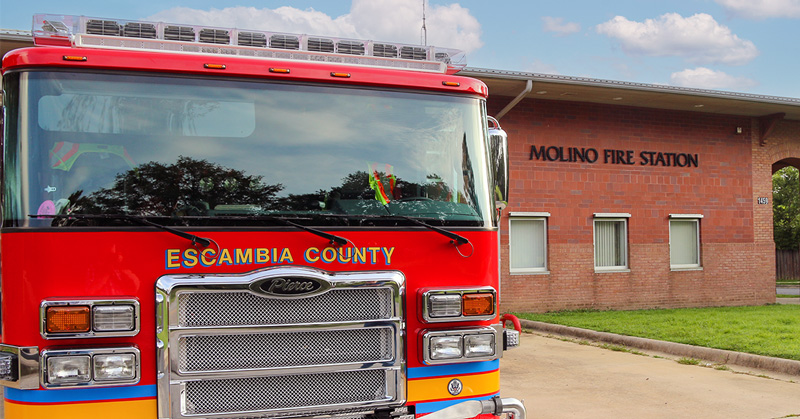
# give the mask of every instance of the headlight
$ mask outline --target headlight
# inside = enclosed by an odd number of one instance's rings
[[[110,299],[50,299],[42,301],[40,309],[41,322],[40,333],[46,339],[88,338],[101,337],[135,336],[139,332],[140,318],[140,306],[138,300],[127,298]]]
[[[43,387],[48,388],[83,386],[93,386],[98,387],[116,385],[130,385],[138,383],[141,375],[140,356],[139,349],[132,347],[117,347],[115,348],[88,348],[60,350],[45,350],[41,352],[42,362],[41,381]]]
[[[484,288],[471,289],[427,290],[422,295],[423,319],[428,323],[443,322],[489,320],[493,319],[496,315],[496,291],[490,287],[482,287]]]
[[[461,296],[458,294],[433,294],[429,296],[427,306],[430,317],[438,318],[447,317],[457,317],[461,315],[462,308],[461,305]]]
[[[134,329],[135,325],[135,310],[133,304],[125,304],[123,305],[98,305],[93,307],[93,331],[98,332],[125,331],[130,331]]]
[[[430,358],[435,360],[452,359],[456,359],[461,358],[463,354],[462,347],[462,336],[433,336],[430,340]]]
[[[495,334],[476,334],[474,335],[468,335],[464,336],[464,352],[466,357],[469,358],[493,356],[495,353]]]
[[[130,380],[136,378],[136,358],[134,353],[125,353],[123,354],[98,354],[93,357],[93,363],[94,379],[99,381],[120,380]]]
[[[425,364],[434,364],[468,362],[493,360],[498,358],[496,346],[498,330],[491,327],[480,327],[467,329],[440,331],[428,331],[423,334],[423,360]]]
[[[91,357],[86,355],[79,355],[75,356],[67,356],[49,357],[46,362],[47,372],[47,382],[51,384],[69,384],[88,383],[91,379]]]

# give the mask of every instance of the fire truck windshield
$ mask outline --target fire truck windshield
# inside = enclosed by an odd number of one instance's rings
[[[353,225],[361,214],[368,220],[384,214],[423,218],[426,222],[446,226],[486,226],[492,223],[485,136],[485,106],[481,98],[418,92],[261,81],[103,73],[74,73],[63,71],[35,71],[5,76],[7,102],[4,204],[4,226],[62,226],[66,217],[44,217],[73,214],[124,214],[132,216],[180,219],[181,224],[210,226],[257,225],[260,216],[283,216],[303,225]],[[114,217],[96,217],[90,226]]]

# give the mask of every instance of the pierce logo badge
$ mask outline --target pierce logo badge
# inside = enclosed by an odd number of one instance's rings
[[[251,289],[260,293],[280,297],[301,297],[306,296],[324,291],[330,288],[330,284],[324,281],[312,277],[296,276],[282,276],[270,278],[257,282]]]

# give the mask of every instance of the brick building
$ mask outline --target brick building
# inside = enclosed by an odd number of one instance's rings
[[[615,309],[760,304],[775,302],[775,255],[772,231],[772,172],[786,165],[800,165],[800,99],[785,98],[472,68],[461,73],[483,80],[490,87],[489,109],[509,135],[511,187],[508,206],[502,219],[501,302],[504,311],[545,311],[582,308]],[[32,45],[29,32],[0,30],[0,55],[14,48]]]
[[[780,167],[795,164],[800,156],[800,100],[794,99],[491,70],[469,69],[466,74],[486,81],[490,91],[489,108],[509,135],[511,191],[502,224],[501,303],[505,311],[542,311],[589,308],[637,309],[641,308],[763,304],[775,302],[775,258],[772,221],[772,173]]]

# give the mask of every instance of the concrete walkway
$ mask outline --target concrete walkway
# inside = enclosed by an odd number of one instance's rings
[[[521,338],[522,346],[506,352],[501,362],[501,396],[524,399],[529,418],[670,418],[771,419],[800,414],[800,377],[773,375],[779,379],[737,373],[699,366],[680,364],[673,359],[613,351],[597,347],[535,334],[523,334]]]

